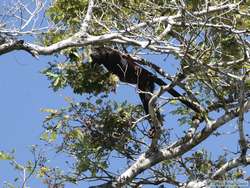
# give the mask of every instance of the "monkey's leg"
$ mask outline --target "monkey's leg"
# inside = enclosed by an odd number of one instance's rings
[[[152,95],[150,93],[154,94],[153,93],[154,87],[154,83],[147,81],[143,80],[145,81],[143,85],[142,84],[138,84],[138,88],[141,90],[139,94],[141,100],[144,108],[145,113],[148,114],[149,114],[149,107],[148,107],[150,99],[152,98]],[[163,118],[160,113],[158,109],[156,112],[156,113],[158,120],[161,120],[159,121],[163,122]],[[146,93],[147,92],[149,93]]]
[[[145,113],[148,114],[149,113],[148,106],[149,100],[150,102],[151,96],[149,94],[141,93],[140,91],[139,96],[140,97]]]

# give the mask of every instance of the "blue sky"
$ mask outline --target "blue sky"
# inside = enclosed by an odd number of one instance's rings
[[[16,149],[16,158],[19,163],[24,163],[33,157],[29,151],[30,146],[34,144],[43,144],[39,139],[42,129],[42,122],[46,114],[39,111],[43,108],[59,108],[65,105],[64,97],[69,96],[81,99],[79,96],[74,96],[70,89],[66,89],[55,93],[49,87],[48,89],[49,82],[46,77],[39,73],[46,65],[49,60],[50,62],[52,58],[41,56],[38,60],[32,57],[28,54],[24,52],[14,52],[0,56],[0,107],[1,121],[0,144],[0,151],[11,151],[12,149]],[[203,143],[198,147],[193,149],[193,151],[201,147],[205,147],[216,155],[221,153],[222,149],[227,147],[229,149],[233,151],[237,151],[237,142],[236,137],[239,135],[236,134],[232,135],[226,135],[219,138],[213,136]],[[116,94],[112,93],[112,97],[121,101],[125,99],[131,102],[139,103],[139,100],[135,93],[135,89],[130,87],[125,87],[122,85],[118,87]],[[8,181],[12,182],[17,173],[13,169],[6,161],[0,161],[0,187],[3,186],[4,181]],[[51,154],[50,158],[53,165],[64,166],[63,162],[64,157],[63,155]],[[174,119],[167,119],[169,128],[175,128],[177,134],[180,134],[185,127],[176,127],[176,123],[174,123]],[[235,122],[232,122],[220,129],[224,131],[231,130],[235,126]],[[29,185],[37,188],[44,187],[39,181],[32,180]],[[169,57],[170,66],[172,71],[176,68],[174,60]],[[155,61],[160,61],[155,57],[150,57]],[[81,186],[72,186],[65,186],[68,187],[83,187]],[[115,163],[119,164],[119,160]],[[247,170],[249,173],[249,166]]]
[[[80,100],[81,96],[75,96],[69,88],[54,93],[48,86],[49,82],[46,77],[39,73],[46,66],[47,62],[52,60],[50,57],[40,56],[38,60],[24,52],[14,52],[0,56],[0,121],[1,125],[0,138],[0,151],[7,151],[16,150],[16,158],[19,163],[24,163],[33,158],[29,150],[31,145],[36,144],[40,145],[45,144],[38,139],[43,130],[41,125],[46,114],[39,111],[43,108],[59,108],[65,105],[64,97],[69,96],[74,97]],[[219,137],[212,136],[191,151],[194,151],[204,147],[213,153],[213,158],[222,153],[223,149],[228,149],[234,152],[237,152],[238,134],[228,135],[230,134]],[[120,101],[127,100],[134,103],[140,103],[139,99],[135,92],[135,89],[130,87],[124,87],[124,85],[120,85],[117,90],[116,94],[112,93],[112,98]],[[19,174],[5,161],[0,161],[0,186],[2,188],[5,181],[13,182],[14,178]],[[62,167],[66,165],[64,163],[65,155],[53,154],[53,150],[49,149],[51,165]],[[176,134],[180,136],[186,127],[177,127],[174,119],[167,116],[170,110],[168,108],[166,116],[167,126],[174,129]],[[177,69],[176,62],[173,58],[169,57],[167,62],[169,73],[173,73]],[[229,132],[236,126],[235,120],[224,126],[219,130],[222,132]],[[45,186],[33,178],[28,184],[32,188],[42,188]],[[154,62],[162,63],[158,56],[150,56],[150,59]],[[66,188],[83,187],[89,184],[85,183],[78,186],[67,185]],[[250,117],[248,113],[246,127],[249,134],[249,125]],[[114,166],[120,166],[119,159],[114,162]],[[247,166],[246,170],[250,176],[250,170]]]
[[[24,163],[33,157],[29,151],[30,146],[34,144],[41,144],[39,138],[42,131],[42,122],[45,115],[44,113],[40,112],[41,108],[49,107],[50,108],[56,108],[65,105],[64,98],[65,95],[71,95],[70,91],[65,90],[61,92],[54,93],[48,86],[49,83],[46,78],[38,72],[45,66],[49,59],[45,57],[41,57],[38,61],[24,52],[15,52],[0,56],[0,103],[1,125],[0,140],[0,150],[7,151],[11,151],[12,149],[16,149],[16,158],[20,163]],[[0,161],[0,187],[2,187],[3,182],[7,180],[13,183],[13,174],[15,174],[14,170],[10,167],[6,161]]]
[[[0,151],[10,152],[13,148],[16,150],[15,155],[18,162],[22,164],[33,158],[33,157],[30,151],[31,146],[35,144],[41,145],[45,144],[38,139],[43,131],[42,126],[43,119],[47,115],[40,110],[43,108],[59,108],[68,104],[64,100],[65,96],[69,96],[79,100],[84,97],[74,95],[69,88],[55,92],[49,87],[49,82],[45,76],[40,73],[41,70],[46,67],[47,63],[53,60],[52,58],[44,56],[40,56],[38,60],[24,52],[13,52],[11,53],[0,56],[0,111],[2,128],[0,134]],[[2,187],[5,181],[13,182],[14,178],[18,175],[14,169],[8,164],[8,161],[0,161],[0,187]],[[53,154],[53,150],[51,148],[50,163],[55,166],[64,166],[65,155]],[[125,86],[121,85],[117,90],[118,95],[113,93],[112,97],[116,96],[116,100],[123,101],[125,98],[120,91]],[[36,188],[45,187],[38,181],[31,181],[29,185]],[[129,96],[127,101],[138,103],[140,98],[132,96],[134,97]],[[135,89],[131,87],[126,87],[126,93],[130,94],[135,93]]]

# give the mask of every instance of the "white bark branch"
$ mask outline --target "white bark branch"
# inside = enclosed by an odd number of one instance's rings
[[[166,52],[172,52],[181,55],[180,49],[176,47],[169,45],[164,47],[160,45],[159,46],[153,45],[148,44],[148,41],[135,40],[128,37],[122,36],[127,33],[146,26],[148,24],[152,24],[156,23],[165,22],[172,24],[173,20],[178,20],[183,16],[181,14],[177,14],[172,16],[164,16],[153,19],[149,23],[143,22],[139,24],[130,27],[125,30],[122,30],[115,33],[110,33],[98,36],[85,35],[86,34],[90,19],[91,19],[94,5],[94,1],[92,0],[89,3],[88,9],[84,20],[83,21],[81,29],[75,34],[73,36],[51,45],[46,47],[34,44],[23,42],[22,44],[18,41],[13,40],[15,39],[10,39],[11,41],[5,44],[0,45],[0,55],[16,50],[23,50],[27,51],[35,56],[40,55],[49,55],[57,52],[63,49],[71,47],[83,47],[87,45],[92,44],[100,43],[110,41],[123,43],[124,42],[128,44],[135,44],[142,47],[146,47],[150,49],[155,51]],[[217,12],[218,11],[231,10],[237,7],[238,3],[234,4],[229,4],[218,6],[212,6],[207,9],[200,11],[194,12],[192,16],[201,16],[205,14]],[[165,31],[168,32],[169,28]]]
[[[239,115],[239,110],[235,111],[232,111],[228,113],[223,115],[215,121],[201,130],[201,131],[197,133],[188,141],[187,142],[180,145],[176,144],[171,147],[167,147],[153,153],[149,156],[145,153],[140,156],[137,161],[122,174],[116,179],[117,185],[124,185],[128,183],[133,179],[139,174],[143,172],[145,170],[164,160],[171,159],[175,157],[180,156],[189,151],[210,136],[215,130],[224,125],[228,122],[235,118]],[[248,112],[250,108],[250,101],[249,101],[245,103],[244,108],[244,112]],[[182,138],[178,141],[181,142]],[[177,147],[173,146],[177,145]],[[185,140],[185,138],[182,139]]]
[[[155,105],[158,98],[163,94],[163,90],[161,86],[160,89],[157,93],[153,95],[148,104],[148,107],[151,121],[152,121],[151,125],[154,126],[150,129],[154,129],[154,134],[152,135],[153,137],[151,143],[149,152],[153,151],[158,150],[158,141],[160,137],[161,133],[161,131],[162,121],[161,123],[158,116],[157,118],[157,112],[155,112]]]
[[[87,12],[83,21],[81,25],[81,27],[80,32],[84,34],[85,33],[87,33],[89,25],[90,22],[92,17],[94,5],[94,0],[89,0],[89,2]]]
[[[246,163],[242,161],[242,158],[240,157],[233,159],[227,162],[221,167],[212,175],[212,179],[216,179],[220,177],[222,175],[231,170],[235,168],[243,165],[250,164],[250,156],[246,156]]]
[[[152,19],[152,21],[147,22],[143,22],[141,23],[128,28],[125,30],[120,31],[122,32],[130,32],[146,26],[149,24],[151,24],[165,22],[172,24],[174,19],[176,21],[177,21],[182,18],[182,14],[180,13],[177,14],[173,16],[164,16]],[[192,16],[201,16],[210,13],[212,13],[220,11],[232,10],[236,8],[238,5],[238,3],[234,3],[236,4],[227,4],[218,6],[214,6],[208,7],[208,8],[201,11],[197,11],[192,14]]]
[[[242,160],[245,160],[245,158],[247,151],[248,147],[247,146],[247,141],[245,137],[244,124],[244,110],[245,92],[245,77],[247,76],[244,76],[242,81],[239,82],[239,102],[240,106],[239,115],[238,124],[239,138],[239,142],[241,153]],[[243,68],[243,73],[245,73],[245,71]]]

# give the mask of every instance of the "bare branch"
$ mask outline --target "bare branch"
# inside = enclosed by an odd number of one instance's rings
[[[89,23],[91,20],[93,12],[94,4],[94,0],[89,0],[89,4],[88,7],[87,12],[83,21],[81,25],[80,33],[84,34],[87,33],[88,27],[89,27]]]
[[[243,163],[242,158],[240,155],[240,157],[233,159],[227,162],[221,167],[213,174],[212,179],[217,179],[221,176],[225,174],[227,172],[235,168],[243,165],[250,164],[250,156],[246,156],[245,158],[246,162],[244,162]]]
[[[245,93],[245,86],[244,81],[245,83],[244,78],[241,82],[240,80],[239,89],[239,102],[240,106],[239,117],[238,123],[239,137],[239,143],[241,151],[241,154],[242,160],[245,160],[246,153],[248,148],[247,145],[247,141],[245,137],[244,128],[244,111]],[[243,70],[244,72],[244,69]],[[245,79],[245,76],[244,77]]]
[[[172,146],[173,147],[167,147],[160,150],[154,152],[149,156],[145,153],[140,156],[135,163],[131,166],[122,174],[116,179],[116,182],[112,182],[111,185],[115,187],[116,185],[120,186],[129,183],[132,179],[145,170],[164,160],[171,159],[177,156],[183,155],[185,153],[191,149],[199,144],[208,137],[217,129],[238,116],[239,114],[239,110],[235,111],[233,111],[223,115],[211,124],[212,125],[207,126],[199,132],[194,135],[190,140],[183,144],[176,147]],[[247,101],[244,106],[244,110],[245,112],[249,111],[250,107],[250,101]],[[180,141],[182,140],[186,140],[183,138],[178,141],[182,142]]]

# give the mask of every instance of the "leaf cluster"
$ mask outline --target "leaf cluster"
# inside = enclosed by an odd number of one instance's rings
[[[76,173],[80,174],[86,171],[91,172],[93,176],[101,170],[108,168],[107,160],[112,152],[116,151],[122,155],[132,155],[138,152],[138,143],[133,141],[133,134],[135,134],[136,126],[134,122],[140,115],[143,111],[140,107],[127,104],[126,102],[120,104],[109,101],[105,101],[105,97],[103,98],[97,98],[92,102],[86,102],[74,103],[72,100],[68,99],[69,103],[69,107],[60,110],[48,109],[44,109],[45,112],[49,113],[44,123],[46,129],[41,138],[47,142],[52,143],[58,138],[63,138],[57,151],[63,151],[69,153],[76,158],[75,167]]]
[[[107,93],[114,90],[119,79],[114,75],[110,73],[105,71],[105,70],[102,66],[94,64],[89,62],[83,63],[67,62],[69,63],[64,63],[52,64],[42,72],[51,82],[51,86],[55,92],[56,91],[65,87],[69,86],[73,89],[74,93],[78,94],[91,93],[96,95],[102,92],[106,92]]]

